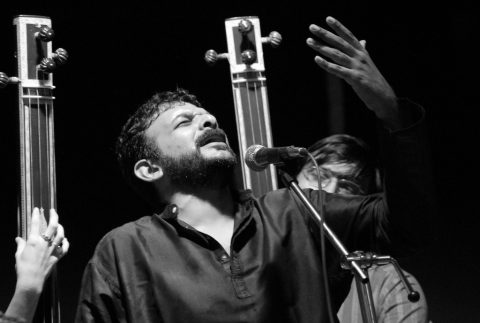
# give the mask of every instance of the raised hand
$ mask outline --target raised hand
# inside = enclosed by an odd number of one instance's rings
[[[316,25],[312,24],[309,28],[311,32],[316,38],[308,38],[307,43],[310,47],[323,56],[315,56],[315,62],[326,71],[343,79],[350,84],[359,97],[366,105],[370,109],[381,119],[385,121],[388,125],[395,125],[397,114],[397,98],[392,88],[375,65],[365,47],[366,42],[358,40],[353,33],[337,20],[332,17],[327,17],[326,22],[333,32]]]

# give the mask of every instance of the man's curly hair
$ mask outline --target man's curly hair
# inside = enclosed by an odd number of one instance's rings
[[[150,185],[137,178],[134,173],[134,167],[137,162],[142,159],[153,160],[158,160],[159,156],[159,149],[146,137],[145,132],[156,119],[164,112],[174,107],[178,103],[189,103],[201,108],[201,103],[197,100],[196,96],[181,88],[178,88],[174,91],[169,91],[159,92],[154,95],[136,110],[133,115],[129,118],[123,127],[116,141],[115,150],[116,156],[121,172],[128,183],[144,198],[150,199],[149,195],[152,194]]]

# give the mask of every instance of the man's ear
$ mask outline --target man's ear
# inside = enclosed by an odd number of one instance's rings
[[[148,160],[144,159],[142,159],[137,162],[134,167],[134,172],[137,177],[138,178],[144,181],[149,182],[153,182],[157,180],[163,176],[163,171],[161,167],[155,164]]]

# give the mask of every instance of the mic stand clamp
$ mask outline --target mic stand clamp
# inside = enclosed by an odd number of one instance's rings
[[[420,294],[414,290],[410,283],[401,269],[397,261],[393,257],[386,255],[378,255],[372,252],[354,251],[356,252],[351,253],[344,257],[343,261],[341,263],[341,267],[346,270],[351,270],[354,275],[356,273],[353,271],[352,262],[359,264],[362,269],[366,272],[373,264],[379,265],[392,264],[397,273],[406,289],[408,294],[407,297],[410,302],[417,302],[420,298]],[[362,304],[362,300],[360,294],[364,295],[366,291],[364,290],[365,286],[359,286],[358,281],[356,281],[357,285],[357,289],[359,294],[359,299]]]

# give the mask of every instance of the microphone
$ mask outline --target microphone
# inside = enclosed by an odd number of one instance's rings
[[[269,148],[265,147],[261,145],[252,145],[246,150],[245,157],[245,162],[247,166],[251,169],[255,171],[261,171],[265,169],[269,164],[279,164],[289,160],[300,158],[308,155],[307,149],[298,147],[290,146],[285,147]]]

